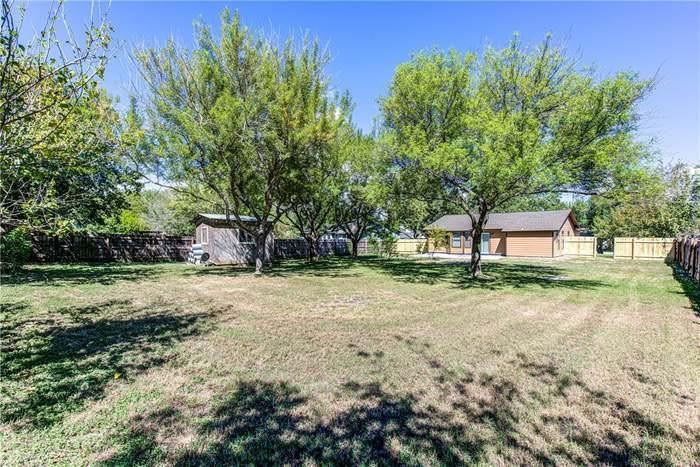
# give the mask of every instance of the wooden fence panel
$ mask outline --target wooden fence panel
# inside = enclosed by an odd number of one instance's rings
[[[674,244],[674,258],[683,269],[700,285],[700,237],[681,236],[675,239]]]
[[[396,250],[397,254],[402,255],[413,255],[421,253],[427,250],[427,239],[400,239],[397,241]]]
[[[595,237],[563,236],[563,254],[569,256],[582,256],[595,258],[597,255],[597,240]]]
[[[637,260],[660,259],[666,259],[671,255],[674,243],[674,238],[645,238],[623,237],[615,237],[613,254],[615,259],[632,259]]]

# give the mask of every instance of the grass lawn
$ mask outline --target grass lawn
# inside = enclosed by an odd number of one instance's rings
[[[75,265],[34,266],[16,277],[4,278],[0,294],[2,306],[2,371],[0,385],[0,457],[3,465],[88,464],[94,465],[211,464],[533,464],[696,464],[700,462],[700,294],[662,262],[615,262],[611,260],[505,261],[484,263],[485,280],[466,280],[463,266],[433,261],[365,259],[331,260],[311,266],[296,262],[283,263],[262,279],[236,268],[199,268],[183,264]]]

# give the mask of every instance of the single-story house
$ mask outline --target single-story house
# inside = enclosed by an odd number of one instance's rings
[[[480,240],[482,254],[491,254],[507,256],[536,257],[554,257],[563,255],[564,246],[563,237],[577,235],[577,222],[571,210],[563,210],[530,212],[490,213]],[[447,230],[450,235],[446,252],[456,254],[467,254],[471,253],[472,241],[470,234],[472,229],[471,220],[468,215],[444,215],[426,228],[441,228]]]
[[[348,240],[347,234],[342,230],[338,229],[336,230],[330,230],[325,233],[321,236],[319,240],[325,241]]]
[[[208,262],[214,264],[249,264],[254,262],[254,255],[255,245],[254,238],[244,230],[240,229],[234,216],[228,217],[224,214],[199,213],[195,220],[195,243],[200,245],[203,252],[209,255]],[[274,246],[274,239],[271,233],[267,239],[265,251],[265,262],[271,262]],[[241,220],[253,226],[259,222],[256,218],[249,216],[240,216]]]

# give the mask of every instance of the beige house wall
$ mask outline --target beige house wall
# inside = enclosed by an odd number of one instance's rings
[[[564,223],[559,231],[554,233],[553,246],[554,256],[560,256],[564,255],[564,237],[576,236],[576,231],[571,221],[571,217],[567,217],[566,221]]]
[[[506,252],[507,256],[522,256],[545,257],[552,257],[554,253],[553,248],[553,232],[546,231],[542,232],[536,231],[526,231],[522,232],[507,232],[506,245]]]
[[[489,253],[491,254],[506,255],[506,234],[500,230],[487,230],[487,232],[491,234],[489,245]]]

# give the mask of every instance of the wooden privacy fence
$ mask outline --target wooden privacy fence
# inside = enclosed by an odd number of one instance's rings
[[[32,256],[29,261],[46,263],[55,262],[102,262],[109,261],[142,262],[167,261],[186,261],[194,238],[187,236],[172,236],[157,232],[129,234],[87,234],[71,235],[61,238],[45,236],[32,236]],[[308,254],[308,246],[305,240],[295,239],[279,239],[274,242],[274,259],[306,258]],[[348,254],[348,245],[345,240],[319,241],[318,250],[321,256],[335,255],[340,256]]]
[[[30,260],[35,262],[114,261],[185,261],[193,241],[193,237],[168,235],[158,232],[147,232],[121,235],[117,234],[79,234],[62,237],[32,236],[32,255]]]
[[[563,247],[563,254],[569,256],[579,256],[596,258],[597,254],[597,241],[596,237],[567,236],[563,236]]]
[[[308,258],[308,243],[302,239],[276,239],[274,243],[274,259]],[[348,243],[346,240],[326,240],[318,242],[317,249],[320,256],[343,256],[349,254]]]
[[[396,243],[396,253],[399,255],[415,255],[423,252],[427,252],[427,239],[398,239]],[[366,238],[358,241],[358,254],[366,254],[371,253],[368,240]],[[421,249],[420,253],[418,250],[419,246]]]
[[[645,238],[623,237],[615,237],[613,255],[615,259],[631,259],[635,260],[652,259],[664,259],[669,257],[672,253],[674,242],[674,238]]]
[[[674,258],[678,263],[696,282],[700,284],[700,237],[694,237],[682,236],[674,239]]]
[[[396,246],[396,250],[397,254],[402,255],[413,255],[425,252],[427,252],[427,239],[398,239]]]

